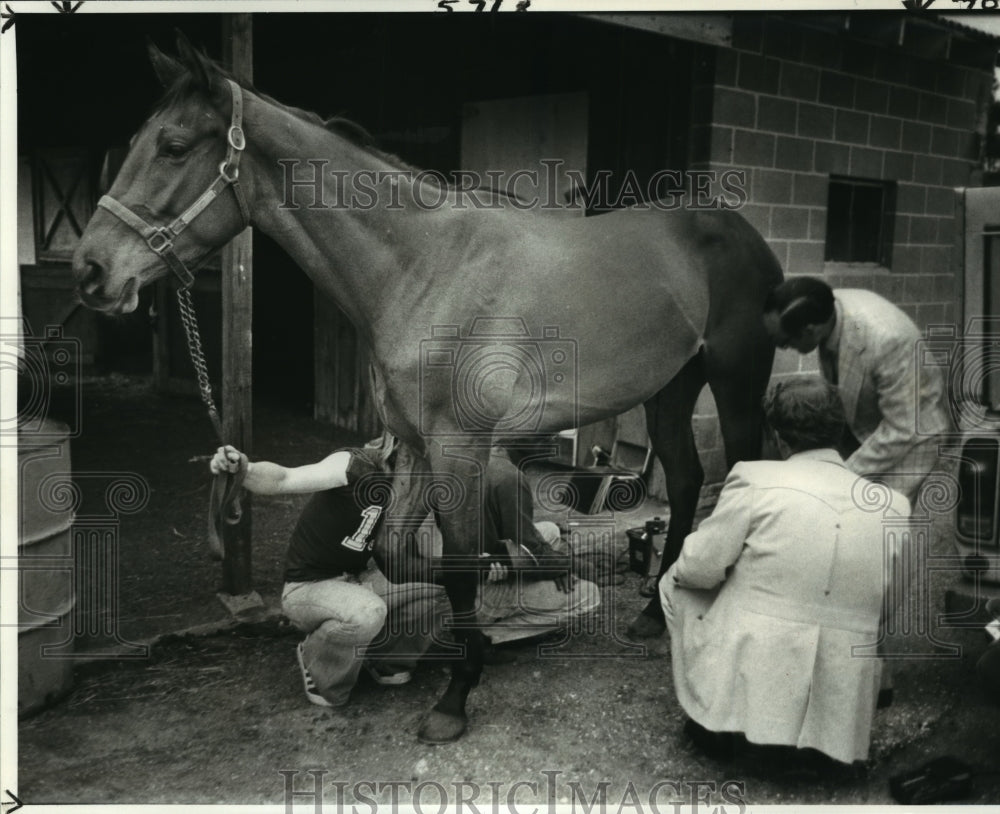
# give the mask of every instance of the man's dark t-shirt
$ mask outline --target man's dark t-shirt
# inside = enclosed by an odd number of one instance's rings
[[[304,582],[328,579],[347,573],[357,574],[365,570],[371,555],[374,538],[383,521],[384,507],[376,502],[359,503],[355,495],[355,484],[348,485],[315,493],[307,503],[293,531],[286,557],[286,568],[284,578],[286,582]]]

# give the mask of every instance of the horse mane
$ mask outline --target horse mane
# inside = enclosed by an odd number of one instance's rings
[[[336,115],[325,119],[316,113],[284,103],[256,88],[253,84],[239,81],[224,67],[202,53],[202,58],[220,75],[237,83],[243,88],[253,93],[266,102],[302,121],[321,127],[331,133],[344,139],[353,145],[403,171],[414,173],[421,184],[431,184],[438,187],[434,173],[428,173],[413,165],[409,164],[396,155],[380,149],[371,133],[361,125],[340,115]],[[193,71],[188,70],[179,76],[165,92],[154,107],[151,115],[155,115],[179,100],[200,90]],[[489,185],[479,185],[470,191],[483,191],[515,201],[521,201],[515,194]],[[456,190],[455,186],[443,178],[445,189]]]

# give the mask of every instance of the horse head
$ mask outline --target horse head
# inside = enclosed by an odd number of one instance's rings
[[[178,33],[178,59],[167,56],[150,42],[149,54],[155,73],[166,91],[162,101],[131,141],[129,152],[114,182],[85,229],[72,261],[79,299],[93,309],[114,313],[132,312],[138,304],[138,289],[174,271],[186,286],[192,283],[191,271],[248,225],[249,211],[237,178],[244,139],[241,127],[242,90],[212,62],[196,50]]]

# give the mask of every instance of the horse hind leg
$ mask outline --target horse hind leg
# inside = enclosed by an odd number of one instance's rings
[[[677,375],[644,405],[647,419],[647,429],[654,451],[664,470],[670,517],[665,547],[658,576],[662,576],[679,554],[683,541],[692,528],[704,475],[694,438],[692,418],[696,402],[706,382],[704,355],[702,351],[689,360]],[[649,638],[661,635],[666,627],[658,593],[628,626],[628,635],[634,639]]]
[[[710,346],[706,353],[706,367],[708,383],[715,400],[726,458],[727,470],[739,461],[760,459],[764,441],[764,422],[762,400],[770,378],[774,353],[774,346],[760,327],[755,331],[749,330],[727,343]]]

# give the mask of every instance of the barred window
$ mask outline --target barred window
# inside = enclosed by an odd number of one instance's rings
[[[895,208],[895,183],[891,182],[836,176],[831,176],[828,197],[825,260],[831,262],[856,263],[874,263],[887,267],[891,266],[893,223]]]

